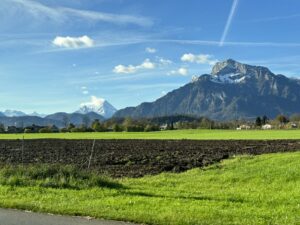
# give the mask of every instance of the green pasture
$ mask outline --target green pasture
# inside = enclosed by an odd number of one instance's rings
[[[240,156],[203,169],[195,169],[179,174],[168,173],[140,178],[113,179],[105,178],[89,172],[80,172],[68,166],[62,168],[42,166],[24,168],[20,166],[16,168],[6,167],[0,168],[0,207],[13,208],[61,214],[88,216],[93,217],[129,221],[138,223],[158,225],[300,225],[300,152],[293,153],[283,153],[255,156]]]
[[[38,133],[26,134],[0,134],[0,139],[23,139],[23,135],[25,139],[57,138],[64,139],[183,139],[206,140],[219,140],[242,139],[300,139],[300,130],[297,129],[293,130],[244,130],[240,131],[236,130],[214,130],[196,129],[194,130],[176,130],[168,131],[146,132],[104,132],[82,133],[56,133],[42,134]]]

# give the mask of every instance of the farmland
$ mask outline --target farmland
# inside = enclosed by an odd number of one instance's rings
[[[0,169],[0,207],[16,208],[29,210],[62,214],[90,216],[94,217],[130,221],[141,223],[163,225],[211,224],[218,225],[240,224],[247,225],[254,224],[265,225],[269,224],[296,225],[300,222],[300,210],[299,206],[300,196],[300,152],[280,153],[255,156],[245,156],[237,157],[200,169],[193,169],[180,174],[164,173],[154,176],[148,176],[141,178],[105,179],[95,174],[84,172],[78,172],[69,167],[65,167],[56,170],[46,167],[17,168],[5,167]]]
[[[23,139],[23,135],[25,139],[42,139],[46,138],[57,139],[181,139],[204,140],[248,140],[260,140],[283,139],[300,139],[300,130],[297,129],[293,130],[244,130],[240,131],[234,130],[216,130],[196,129],[194,130],[177,130],[169,131],[147,132],[103,132],[81,133],[47,133],[39,134],[34,133],[30,134],[0,134],[0,139]]]

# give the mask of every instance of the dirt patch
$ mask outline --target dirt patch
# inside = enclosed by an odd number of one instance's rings
[[[202,167],[230,157],[234,155],[249,154],[258,154],[279,152],[294,151],[300,150],[300,140],[267,140],[263,141],[249,140],[230,140],[226,141],[218,140],[209,141],[183,140],[96,140],[93,153],[92,150],[93,140],[74,140],[52,139],[41,139],[37,140],[25,140],[22,145],[22,140],[0,140],[0,162],[6,164],[72,164],[84,169],[88,167],[90,157],[90,168],[111,176],[118,177],[126,176],[133,177],[143,176],[147,174],[156,174],[167,171],[180,172],[197,167]]]

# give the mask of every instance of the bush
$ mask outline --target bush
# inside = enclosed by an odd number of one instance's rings
[[[41,128],[39,131],[39,133],[52,133],[52,130],[50,128],[46,127],[45,128]]]
[[[160,130],[159,126],[153,125],[148,125],[150,124],[146,125],[145,129],[144,130],[145,132],[158,131]]]
[[[70,131],[66,128],[61,128],[60,131],[62,133],[66,133]]]

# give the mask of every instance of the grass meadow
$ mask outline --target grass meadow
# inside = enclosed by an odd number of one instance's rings
[[[23,135],[25,139],[59,138],[62,139],[182,139],[205,140],[214,140],[247,139],[247,140],[252,139],[264,140],[265,139],[300,139],[300,129],[288,130],[240,130],[242,131],[234,130],[212,130],[198,129],[192,130],[175,130],[169,131],[147,132],[104,132],[82,133],[48,133],[14,134],[0,134],[0,139],[23,139]]]
[[[0,207],[14,208],[62,214],[87,216],[157,225],[231,225],[235,224],[252,225],[300,225],[300,152],[280,153],[255,156],[239,156],[202,169],[193,169],[180,174],[168,173],[140,178],[131,178],[115,179],[105,178],[91,172],[78,171],[70,166],[50,166],[12,167],[4,166],[0,168]]]

